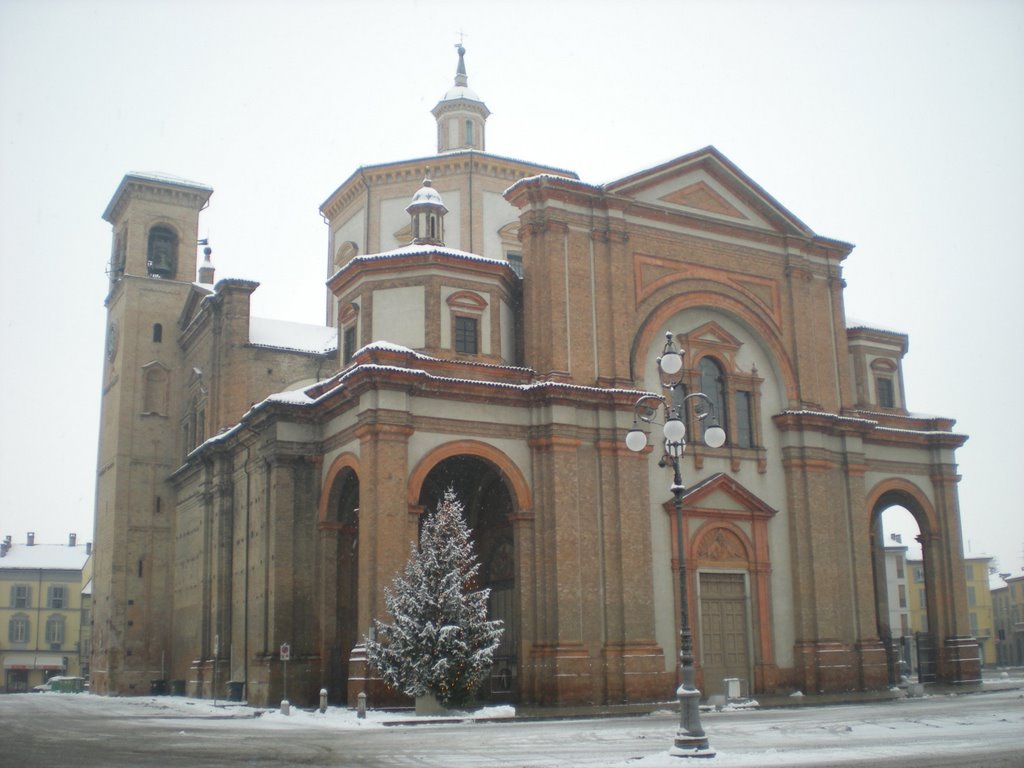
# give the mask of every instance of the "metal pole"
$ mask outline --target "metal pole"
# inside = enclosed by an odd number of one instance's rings
[[[674,446],[669,446],[669,456],[673,470],[673,484],[671,488],[674,498],[679,566],[680,622],[680,657],[682,682],[677,691],[680,707],[680,722],[671,752],[674,756],[699,757],[711,757],[716,754],[711,748],[700,721],[700,692],[694,686],[695,673],[689,617],[683,529],[683,496],[685,489],[682,482],[679,456],[675,455]],[[681,445],[676,449],[681,454]]]

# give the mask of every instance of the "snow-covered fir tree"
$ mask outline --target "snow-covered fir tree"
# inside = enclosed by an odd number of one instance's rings
[[[445,707],[461,707],[471,702],[489,672],[503,632],[502,622],[487,620],[488,589],[475,589],[480,566],[474,553],[469,529],[463,517],[463,507],[450,487],[439,502],[436,511],[425,519],[418,549],[414,542],[403,574],[396,576],[391,588],[385,588],[385,604],[393,623],[374,620],[375,638],[365,640],[369,661],[387,684],[411,696],[434,695]]]

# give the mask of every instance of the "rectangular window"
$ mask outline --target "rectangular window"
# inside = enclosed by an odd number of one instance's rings
[[[976,606],[976,591],[974,586],[967,586],[967,597],[969,606]]]
[[[970,581],[974,579],[973,572],[973,566],[970,564],[965,564],[965,576],[966,580]]]
[[[343,336],[343,363],[346,365],[352,362],[356,349],[356,330],[355,326],[351,326],[344,329]]]
[[[878,397],[878,402],[881,407],[888,408],[894,408],[895,406],[893,382],[890,378],[878,378],[876,381]]]
[[[745,448],[754,448],[753,411],[752,407],[753,399],[751,392],[738,390],[735,395],[736,431],[735,442],[738,447]]]
[[[30,608],[31,587],[28,585],[13,585],[11,589],[11,608]]]
[[[511,267],[517,276],[521,279],[523,276],[523,267],[522,254],[517,252],[513,252],[509,251],[507,255],[507,259]]]
[[[898,579],[904,579],[905,577],[904,564],[902,560],[896,560],[896,574]]]
[[[51,609],[65,609],[66,591],[64,586],[56,585],[50,585],[48,588],[47,607]]]
[[[477,354],[478,348],[478,341],[477,336],[478,330],[478,322],[476,318],[461,316],[456,316],[455,321],[455,351],[460,353],[469,354]]]
[[[898,584],[898,600],[900,608],[907,608],[907,598],[906,587],[902,584]]]
[[[54,616],[47,620],[45,633],[46,639],[46,643],[50,644],[51,648],[55,646],[60,646],[64,640],[64,621],[62,616]]]
[[[9,642],[14,643],[22,644],[28,642],[29,632],[29,620],[27,616],[21,615],[16,615],[10,620],[9,629]]]

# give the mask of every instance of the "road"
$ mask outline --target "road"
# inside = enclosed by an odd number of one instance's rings
[[[407,766],[560,768],[564,766],[651,768],[692,763],[667,757],[677,717],[668,711],[642,716],[567,720],[437,723],[386,727],[382,722],[358,721],[342,711],[333,717],[295,711],[287,718],[272,710],[257,717],[248,707],[214,708],[207,702],[173,698],[111,699],[81,694],[0,694],[0,766],[25,768],[123,766],[188,766],[194,768],[233,766]],[[735,766],[807,766],[813,768],[924,768],[949,767],[1020,768],[1024,765],[1024,693],[1019,690],[956,696],[938,696],[879,703],[705,714],[702,721],[718,756],[695,764],[715,768]]]

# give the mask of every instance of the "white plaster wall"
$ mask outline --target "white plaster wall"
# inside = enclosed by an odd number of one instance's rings
[[[332,230],[329,246],[329,253],[328,274],[334,274],[334,255],[342,243],[349,241],[356,243],[360,253],[364,253],[366,248],[365,239],[365,209],[360,207],[344,222]]]
[[[505,258],[502,241],[498,231],[503,227],[519,219],[519,210],[510,204],[499,192],[483,192],[483,246],[482,255],[490,258],[501,259]]]
[[[343,223],[336,227],[330,232],[328,248],[327,273],[328,277],[336,272],[334,260],[335,254],[343,242],[350,241],[356,243],[360,253],[365,251],[365,209],[360,207]],[[337,321],[338,300],[327,288],[326,293],[326,311],[325,324],[332,327],[336,327]]]
[[[421,286],[406,287],[374,290],[373,295],[372,341],[386,341],[416,349],[422,349],[425,345],[425,289]]]
[[[718,472],[724,473],[736,480],[778,512],[768,524],[769,553],[771,558],[771,610],[773,617],[773,645],[778,666],[792,666],[795,637],[791,556],[785,483],[780,456],[781,441],[770,419],[785,407],[785,394],[782,379],[767,349],[761,346],[752,330],[729,315],[703,309],[679,313],[654,335],[644,358],[644,388],[652,392],[662,392],[655,362],[663,347],[666,332],[685,333],[713,320],[742,343],[736,362],[746,372],[755,364],[762,379],[760,408],[762,441],[767,451],[768,472],[760,474],[754,461],[744,461],[739,472],[731,472],[728,459],[716,459],[705,454],[704,466],[698,471],[689,455],[685,456],[682,465],[684,485],[690,486]],[[678,653],[674,588],[679,576],[671,568],[672,537],[670,521],[662,506],[670,499],[671,469],[657,467],[659,453],[649,455],[649,485],[656,615],[656,639],[665,651],[667,671],[673,669]],[[691,629],[697,630],[699,605],[690,605]],[[660,427],[653,424],[650,430],[652,444],[656,440]]]
[[[405,209],[410,204],[411,196],[384,199],[379,202],[380,222],[380,251],[383,252],[395,249],[405,244],[395,238],[394,233],[409,224],[411,220]]]

